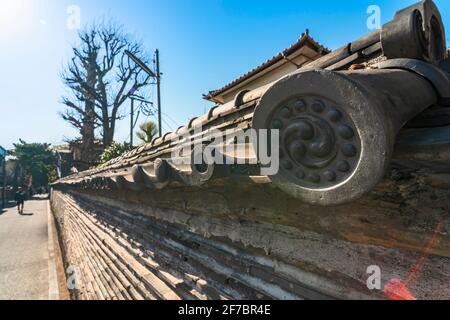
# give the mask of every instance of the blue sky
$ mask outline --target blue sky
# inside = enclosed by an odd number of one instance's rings
[[[263,0],[97,0],[0,0],[0,145],[9,148],[20,138],[30,142],[47,142],[60,145],[64,138],[73,138],[78,134],[57,115],[64,108],[59,102],[64,89],[58,76],[64,64],[71,56],[71,45],[77,41],[77,32],[66,27],[68,17],[67,8],[71,5],[77,5],[81,10],[82,26],[98,18],[112,18],[125,26],[128,31],[143,41],[149,53],[156,48],[160,48],[163,77],[163,111],[166,115],[164,129],[169,130],[206,111],[211,105],[202,99],[202,94],[219,87],[247,71],[295,42],[307,27],[317,41],[330,48],[334,49],[367,33],[367,8],[371,5],[378,5],[381,9],[383,22],[389,21],[397,10],[415,2],[414,0],[351,0],[343,1]],[[117,141],[123,141],[129,138],[129,119],[120,122],[115,136]],[[435,1],[440,8],[446,27],[450,27],[450,1],[439,0]]]

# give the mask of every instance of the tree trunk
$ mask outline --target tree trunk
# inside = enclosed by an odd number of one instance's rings
[[[114,129],[110,128],[108,124],[107,126],[104,126],[103,143],[105,148],[111,146],[114,140]]]
[[[83,122],[82,137],[82,161],[90,166],[95,164],[98,160],[94,151],[95,137],[95,97],[94,97],[88,93],[86,95],[87,99],[85,103],[85,112],[86,116]],[[87,82],[90,87],[94,87],[97,81],[97,77],[95,67],[95,62],[96,56],[93,54],[90,58],[89,66],[90,66],[87,70]]]

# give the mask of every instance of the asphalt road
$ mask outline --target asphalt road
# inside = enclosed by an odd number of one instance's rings
[[[49,262],[48,229],[48,213],[47,209],[48,203],[46,200],[32,200],[25,203],[24,215],[19,215],[15,207],[6,209],[2,212],[0,208],[0,300],[47,300],[49,297]]]

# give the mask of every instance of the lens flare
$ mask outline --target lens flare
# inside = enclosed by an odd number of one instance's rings
[[[33,11],[34,1],[18,0],[2,0],[0,3],[0,35],[2,38],[9,37],[14,37],[18,35],[27,31],[31,31],[31,27],[33,22]]]

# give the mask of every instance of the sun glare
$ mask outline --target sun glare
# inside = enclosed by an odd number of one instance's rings
[[[20,0],[0,0],[0,35],[15,35],[26,30],[31,26],[33,18],[33,5],[34,1]]]

